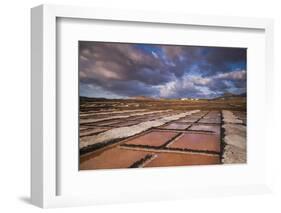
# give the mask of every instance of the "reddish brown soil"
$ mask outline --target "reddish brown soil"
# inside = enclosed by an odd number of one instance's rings
[[[191,123],[195,122],[199,119],[201,118],[199,116],[193,117],[189,116],[191,117],[184,118],[177,120],[180,122],[184,122]]]
[[[97,122],[96,125],[99,126],[105,126],[114,124],[119,123],[122,121],[118,119],[116,120],[112,120]]]
[[[113,126],[116,127],[121,127],[134,125],[139,123],[143,121],[139,120],[141,121],[136,120],[134,121],[135,120],[128,121],[130,120],[119,123],[111,125]]]
[[[98,155],[96,154],[89,155],[81,159],[80,160],[80,170],[102,169],[127,168],[140,159],[144,157],[149,153],[145,152],[132,150],[122,149],[115,147],[110,149],[109,149],[102,152]]]
[[[219,156],[212,156],[200,154],[185,154],[167,153],[160,153],[162,154],[157,154],[157,157],[151,161],[146,164],[145,167],[152,167],[177,166],[182,165],[180,166],[195,165],[205,165],[216,164],[220,164],[220,161]]]
[[[110,128],[102,127],[97,127],[93,128],[86,129],[88,130],[86,131],[80,131],[80,137],[81,137],[89,135],[96,134],[107,130]]]
[[[196,150],[211,151],[220,152],[220,139],[219,135],[215,134],[202,134],[188,133],[184,133],[184,135],[173,143],[172,143],[168,145],[170,148],[174,148],[189,149]]]
[[[178,134],[174,132],[155,131],[151,131],[151,132],[128,141],[124,144],[142,145],[156,146],[157,147],[162,145],[172,138]]]
[[[218,134],[220,134],[220,128],[222,128],[218,125],[214,125],[202,124],[194,124],[187,130],[203,131],[208,131]]]
[[[169,129],[182,130],[186,129],[192,124],[184,123],[175,122],[171,123],[160,128],[166,129]]]
[[[219,118],[204,118],[199,121],[197,122],[200,123],[215,124],[220,124],[221,123],[221,119]]]

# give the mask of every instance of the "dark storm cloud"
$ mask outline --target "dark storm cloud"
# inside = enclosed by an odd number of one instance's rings
[[[199,72],[204,76],[208,76],[216,74],[222,72],[228,72],[235,68],[239,68],[246,69],[246,50],[243,48],[227,48],[219,47],[221,48],[215,47],[200,47],[178,46],[164,46],[163,48],[170,59],[174,61],[180,68],[185,67],[186,70],[191,69],[191,65],[192,67],[195,63]],[[183,74],[183,69],[179,69],[177,72],[180,74]]]
[[[99,91],[105,91],[121,97],[126,97],[142,95],[160,97],[210,97],[217,93],[228,91],[241,91],[246,89],[246,50],[237,48],[194,47],[189,46],[156,45],[108,43],[96,42],[79,42],[79,64],[80,82],[83,89],[82,94],[93,94],[94,97],[98,91],[90,88],[99,88]]]
[[[150,85],[156,85],[160,83],[168,82],[172,76],[164,65],[160,60],[156,60],[152,54],[147,54],[137,49],[132,45],[128,44],[102,43],[97,43],[89,45],[89,43],[85,43],[81,42],[80,49],[80,74],[82,82],[85,80],[89,81],[94,80],[98,80],[98,82],[105,83],[104,80],[116,80],[114,81],[122,80],[120,81],[136,80],[144,83]]]

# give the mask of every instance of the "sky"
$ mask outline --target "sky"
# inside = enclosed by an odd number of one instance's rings
[[[128,98],[138,96],[144,96],[158,98],[205,98],[209,99],[221,96],[226,93],[241,94],[246,93],[246,48],[240,48],[214,47],[145,44],[112,43],[102,42],[79,41],[79,65],[80,87],[80,96],[93,97],[116,98]]]

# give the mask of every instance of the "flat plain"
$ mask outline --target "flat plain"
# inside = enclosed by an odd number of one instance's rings
[[[130,168],[155,167],[220,164],[239,163],[246,163],[247,157],[246,134],[247,115],[246,112],[246,97],[223,97],[211,100],[203,99],[196,100],[154,99],[143,98],[137,99],[114,99],[88,98],[80,97],[80,111],[79,120],[80,124],[79,135],[80,159],[80,170]]]

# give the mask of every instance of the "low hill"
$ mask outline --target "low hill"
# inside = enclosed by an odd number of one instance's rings
[[[239,98],[246,98],[246,93],[238,94],[229,93],[225,93],[221,96],[213,99],[214,100],[225,100]]]
[[[109,99],[104,98],[90,97],[80,96],[80,101],[105,101]]]
[[[134,96],[129,99],[140,100],[156,100],[154,98],[145,96]]]

